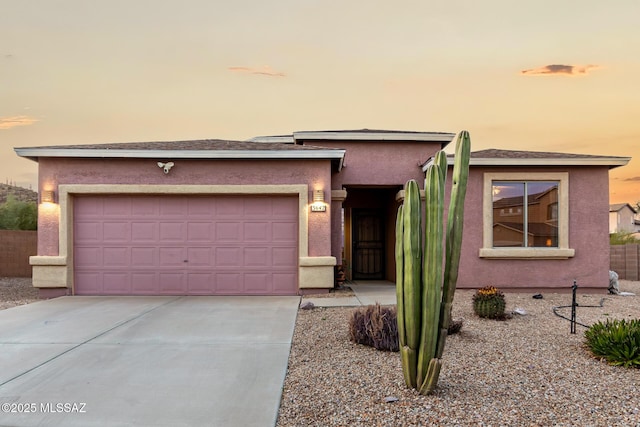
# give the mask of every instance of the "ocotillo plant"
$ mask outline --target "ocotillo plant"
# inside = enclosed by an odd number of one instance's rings
[[[434,161],[427,169],[425,182],[424,235],[424,254],[423,250],[421,201],[417,183],[413,179],[406,183],[404,204],[399,208],[396,224],[396,272],[397,314],[400,351],[405,381],[408,387],[415,388],[422,394],[431,394],[436,387],[441,367],[441,359],[451,318],[451,308],[457,280],[462,238],[464,203],[469,168],[470,140],[468,132],[463,130],[457,138],[450,204],[447,218],[446,237],[443,228],[445,185],[447,170],[447,157],[441,150],[436,155]]]

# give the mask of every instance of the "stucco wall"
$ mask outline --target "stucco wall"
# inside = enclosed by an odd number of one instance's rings
[[[470,171],[465,207],[465,216],[461,260],[458,288],[476,288],[489,285],[505,288],[570,288],[575,278],[580,287],[606,289],[608,285],[609,253],[608,228],[608,171],[607,167],[541,168],[529,168],[525,171],[540,172],[569,172],[569,247],[576,250],[573,258],[548,260],[538,259],[484,259],[479,257],[479,251],[483,244],[483,172],[525,172],[522,168],[484,168],[472,167]]]
[[[421,166],[441,148],[441,143],[392,142],[369,141],[351,141],[347,142],[325,141],[311,141],[305,144],[325,147],[346,149],[343,168],[341,172],[333,176],[332,189],[340,189],[344,186],[355,185],[380,186],[393,185],[403,185],[408,179],[416,179],[422,189],[424,177]]]
[[[175,160],[175,165],[169,174],[164,174],[156,163],[167,159],[59,159],[45,158],[39,160],[39,174],[40,190],[55,190],[58,195],[58,184],[128,184],[151,185],[240,185],[305,184],[309,186],[309,192],[316,188],[325,190],[325,202],[330,203],[331,169],[330,160]],[[327,256],[331,254],[331,208],[326,212],[309,214],[308,221],[309,233],[308,256]],[[58,222],[59,212],[56,205],[40,205],[38,247],[38,255],[58,255]]]

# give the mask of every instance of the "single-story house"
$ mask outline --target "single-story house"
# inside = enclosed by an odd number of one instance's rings
[[[413,178],[423,187],[424,171],[436,152],[454,140],[454,133],[393,131],[364,129],[348,131],[304,131],[282,136],[258,137],[248,141],[211,140],[32,147],[16,148],[17,154],[38,162],[40,191],[38,255],[31,258],[33,282],[44,297],[63,295],[292,295],[332,289],[337,266],[341,267],[349,280],[395,280],[394,244],[396,211],[403,198],[403,184]],[[608,170],[627,164],[630,158],[490,149],[472,152],[465,210],[465,225],[458,287],[473,288],[489,285],[513,289],[546,289],[569,288],[575,278],[582,287],[606,291],[608,284],[609,251],[607,220],[604,207],[608,204]]]
[[[609,204],[609,233],[623,232],[624,233],[635,233],[640,232],[640,222],[637,218],[638,213],[636,211],[630,204],[627,203]]]

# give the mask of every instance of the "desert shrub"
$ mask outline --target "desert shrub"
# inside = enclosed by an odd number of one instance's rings
[[[640,368],[640,319],[627,320],[612,320],[608,319],[605,323],[599,322],[591,326],[585,333],[586,342],[587,346],[595,356],[605,359],[609,364],[630,367]]]
[[[379,350],[392,351],[399,351],[397,323],[397,317],[395,307],[384,307],[377,303],[376,304],[356,309],[352,314],[349,324],[350,338],[353,342],[373,347]]]
[[[350,340],[356,343],[373,347],[379,350],[397,352],[399,349],[396,308],[392,306],[381,306],[377,304],[356,309],[352,314],[349,323],[349,328]],[[458,333],[464,324],[462,319],[457,320],[451,320],[448,330],[448,335],[452,335]]]
[[[473,308],[475,313],[480,317],[485,318],[502,320],[506,318],[505,311],[506,304],[504,294],[496,288],[492,286],[487,286],[477,290],[473,297]]]
[[[633,233],[629,232],[619,231],[621,232],[611,233],[610,236],[610,245],[618,245],[635,244],[640,243],[640,240],[637,239]]]
[[[16,200],[13,195],[9,195],[6,202],[0,205],[0,229],[15,230],[37,230],[37,207],[36,203],[20,201]]]

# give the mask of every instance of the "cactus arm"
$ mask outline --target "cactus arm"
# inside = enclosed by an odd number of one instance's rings
[[[425,381],[420,385],[419,393],[423,395],[427,395],[432,393],[437,385],[438,380],[441,367],[441,359],[434,358],[430,360]]]
[[[421,339],[418,355],[418,375],[417,380],[418,384],[422,384],[427,375],[429,363],[436,353],[440,328],[439,323],[441,298],[443,242],[443,207],[441,189],[442,185],[441,170],[437,164],[433,164],[427,170],[425,186],[425,246],[423,276],[424,276]]]
[[[404,232],[403,245],[404,262],[403,281],[403,300],[404,324],[406,339],[406,346],[412,351],[407,351],[407,365],[406,369],[410,372],[415,372],[417,361],[416,355],[420,340],[420,326],[423,318],[420,311],[422,282],[421,277],[422,244],[421,239],[422,220],[420,195],[417,183],[413,179],[407,182],[403,211],[403,228]],[[414,388],[416,383],[415,374],[411,383]]]
[[[403,241],[404,237],[403,224],[403,205],[400,205],[398,209],[396,221],[396,227],[395,231],[396,235],[395,250],[396,272],[396,290],[397,312],[398,333],[399,341],[399,347],[401,348],[406,345],[405,325],[404,314],[404,297],[403,293],[404,273],[404,258]]]
[[[451,309],[457,281],[462,240],[464,213],[464,203],[469,171],[470,147],[470,139],[468,131],[462,131],[458,136],[456,146],[451,195],[447,221],[447,230],[445,264],[443,287],[443,302],[440,315],[440,327],[446,330],[450,324],[451,316]],[[441,339],[436,356],[440,358],[444,349],[445,334]]]

